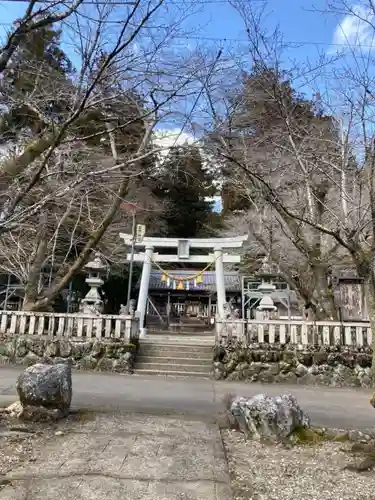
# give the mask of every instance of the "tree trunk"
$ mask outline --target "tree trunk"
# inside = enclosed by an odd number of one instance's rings
[[[315,278],[306,280],[294,277],[288,280],[290,286],[296,290],[304,301],[305,309],[310,311],[315,320],[324,320],[331,319],[336,320],[339,316],[338,308],[334,300],[333,292],[329,283],[328,274],[325,268],[313,266],[309,265],[309,274]]]
[[[30,306],[29,310],[34,311],[41,311],[46,310],[60,293],[69,283],[74,276],[82,269],[89,259],[93,251],[112,222],[127,192],[129,183],[129,178],[124,178],[114,198],[111,206],[101,223],[91,235],[83,249],[77,258],[69,267],[65,274],[54,282],[50,288],[32,304]]]
[[[27,311],[31,311],[38,298],[39,292],[39,284],[41,273],[46,255],[47,246],[46,239],[45,228],[46,218],[43,213],[40,217],[38,232],[38,237],[34,254],[32,258],[31,265],[29,270],[25,287],[25,295],[23,305],[23,310]]]
[[[375,281],[373,265],[373,258],[372,254],[364,253],[361,249],[357,249],[357,251],[352,253],[352,257],[355,263],[357,271],[359,277],[364,278],[365,282],[365,295],[368,315],[372,334],[372,373],[374,381],[375,379]]]
[[[375,381],[375,293],[374,280],[369,278],[365,285],[365,295],[368,314],[372,335],[372,374]]]
[[[6,159],[2,161],[0,171],[1,176],[7,177],[11,181],[21,172],[38,158],[52,145],[55,138],[53,134],[46,134],[39,137],[27,145],[22,153],[17,156]]]

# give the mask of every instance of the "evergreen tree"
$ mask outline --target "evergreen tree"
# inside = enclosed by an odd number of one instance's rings
[[[215,193],[215,188],[212,183],[212,178],[203,167],[201,155],[196,147],[189,146],[187,147],[174,147],[170,151],[162,166],[162,173],[158,178],[157,184],[153,191],[156,196],[166,203],[167,208],[162,217],[165,229],[163,235],[171,237],[190,238],[212,235],[213,209],[213,203],[206,199]]]
[[[73,65],[61,47],[61,31],[52,27],[46,27],[30,32],[20,44],[3,74],[0,86],[0,96],[3,113],[0,119],[0,140],[5,141],[17,138],[21,132],[34,134],[39,133],[52,123],[59,121],[59,115],[63,114],[69,99],[73,94],[69,79],[74,73]]]

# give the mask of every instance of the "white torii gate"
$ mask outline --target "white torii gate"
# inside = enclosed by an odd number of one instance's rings
[[[133,255],[133,261],[143,262],[143,266],[140,286],[137,307],[137,312],[140,322],[140,336],[142,337],[147,333],[143,327],[146,312],[150,277],[153,262],[178,263],[215,263],[217,300],[217,311],[220,319],[224,319],[226,298],[224,276],[224,263],[236,263],[240,262],[240,255],[229,255],[223,252],[223,249],[240,248],[249,236],[245,235],[244,236],[219,238],[186,239],[151,237],[144,237],[141,242],[135,242],[135,247],[143,247],[146,251]],[[210,253],[206,255],[190,255],[190,248],[213,249],[214,253]],[[165,255],[154,252],[154,248],[173,248],[177,249],[177,254],[173,255]],[[133,237],[131,234],[120,233],[120,236],[126,245],[131,245]],[[131,260],[131,254],[127,254],[127,260]]]

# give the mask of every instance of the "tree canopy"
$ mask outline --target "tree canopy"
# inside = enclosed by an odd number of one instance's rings
[[[156,185],[153,190],[154,194],[163,201],[166,207],[165,211],[161,216],[164,226],[163,235],[171,237],[188,238],[201,237],[212,233],[214,229],[210,226],[213,209],[213,202],[206,199],[215,194],[215,188],[212,177],[204,167],[200,151],[196,146],[176,147],[172,147],[162,163],[161,170],[161,175],[158,175]]]

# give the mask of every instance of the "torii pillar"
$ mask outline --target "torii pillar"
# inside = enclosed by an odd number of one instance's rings
[[[223,259],[223,253],[222,248],[218,247],[214,248],[215,264],[216,285],[217,299],[217,312],[219,317],[223,319],[225,312],[226,295],[225,286],[224,270]]]
[[[151,274],[152,266],[152,262],[154,247],[148,244],[145,248],[145,255],[144,259],[139,292],[138,298],[137,309],[136,313],[139,319],[140,323],[140,337],[142,338],[146,335],[145,322],[146,311],[147,307],[148,295],[149,283]]]

